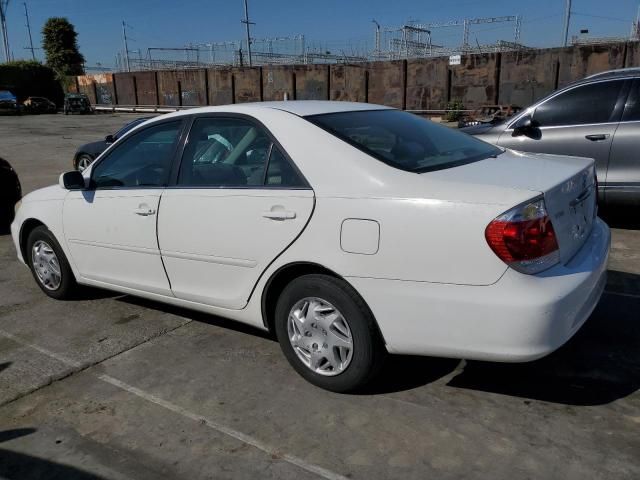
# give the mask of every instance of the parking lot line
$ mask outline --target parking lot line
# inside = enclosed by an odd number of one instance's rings
[[[108,383],[180,415],[195,421],[202,423],[215,430],[262,451],[273,457],[279,458],[285,461],[328,480],[347,480],[347,477],[341,475],[313,464],[311,464],[295,456],[281,452],[276,448],[262,442],[255,438],[216,422],[206,417],[199,415],[170,402],[121,381],[106,374],[102,374],[97,377]]]
[[[95,376],[105,382],[182,416],[203,424],[220,433],[224,434],[264,452],[275,458],[285,461],[306,471],[317,475],[328,480],[348,480],[346,477],[316,465],[309,463],[298,457],[283,452],[255,438],[221,424],[209,418],[194,413],[179,406],[105,374]],[[19,344],[35,350],[76,370],[82,369],[82,365],[47,349],[26,341],[10,333],[0,329],[1,335]]]
[[[33,349],[62,363],[72,368],[79,369],[83,366],[79,363],[57,354],[49,350],[34,344],[28,342],[4,330],[0,330],[0,335],[1,335],[19,344]]]

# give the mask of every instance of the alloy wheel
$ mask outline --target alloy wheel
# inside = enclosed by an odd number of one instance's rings
[[[78,167],[77,169],[81,172],[88,168],[91,163],[92,163],[92,159],[86,155],[82,155],[78,160]]]

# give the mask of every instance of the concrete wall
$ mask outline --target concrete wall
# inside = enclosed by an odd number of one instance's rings
[[[234,103],[234,82],[232,68],[227,68],[225,69],[208,69],[207,71],[208,97],[210,105],[222,105]]]
[[[295,100],[329,100],[329,89],[330,65],[301,65],[294,67],[295,83]]]
[[[240,67],[238,68],[233,68],[234,96],[234,103],[262,101],[262,71],[261,67]]]
[[[294,90],[294,70],[293,66],[284,66],[273,65],[262,67],[262,82],[263,96],[262,100],[267,101],[275,101],[284,100],[285,97],[291,100],[295,99]]]
[[[405,103],[406,71],[406,60],[396,61],[372,62],[367,64],[367,72],[368,76],[367,89],[367,102],[391,106],[402,109]]]
[[[408,60],[407,65],[406,94],[406,109],[414,110],[443,109],[447,103],[448,88],[449,64],[448,58],[437,58],[435,59],[422,59]]]
[[[367,73],[366,68],[360,65],[331,65],[330,70],[330,100],[342,101],[367,102]]]
[[[460,100],[467,109],[497,103],[526,106],[558,88],[591,74],[610,69],[640,66],[640,44],[636,42],[486,54],[462,55],[461,65],[449,65],[449,58],[419,59],[363,63],[359,64],[311,65],[217,68],[180,71],[139,72],[80,76],[76,78],[77,90],[87,94],[93,103],[182,106],[223,104],[284,99],[285,95],[291,100],[320,99],[377,103],[412,110],[432,110],[445,109],[450,101]]]

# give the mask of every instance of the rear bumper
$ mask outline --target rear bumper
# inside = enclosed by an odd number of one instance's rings
[[[377,320],[389,351],[394,353],[438,356],[511,362],[530,361],[547,355],[568,341],[588,318],[598,302],[606,284],[606,272],[610,241],[609,227],[598,218],[590,237],[581,249],[568,264],[557,266],[538,275],[525,275],[509,269],[498,282],[489,286],[471,286],[363,278],[352,277],[348,279],[364,298]]]

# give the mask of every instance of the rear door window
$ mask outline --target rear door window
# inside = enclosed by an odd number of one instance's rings
[[[615,107],[625,80],[616,80],[583,85],[561,93],[538,106],[533,114],[533,118],[541,127],[554,126],[563,126],[593,124],[615,122],[614,113]]]
[[[296,188],[306,186],[304,181],[261,126],[249,120],[242,118],[202,117],[195,120],[189,134],[183,155],[177,185],[193,187],[227,187],[231,188],[246,187],[276,186]]]

